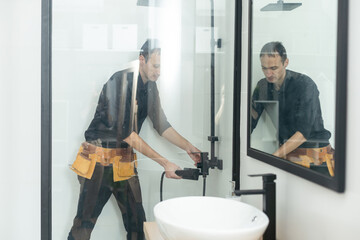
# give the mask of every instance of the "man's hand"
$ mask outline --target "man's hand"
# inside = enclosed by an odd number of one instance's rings
[[[190,143],[189,146],[186,150],[186,151],[191,159],[195,162],[195,165],[201,161],[201,157],[200,153],[201,151],[192,145]]]
[[[169,161],[168,161],[163,165],[165,166],[163,166],[165,170],[165,174],[167,178],[180,179],[181,179],[181,177],[175,174],[176,169],[177,170],[181,170],[181,168],[175,164]]]
[[[133,132],[124,140],[126,142],[132,147],[144,155],[150,158],[165,168],[166,176],[168,178],[180,179],[181,177],[177,176],[175,173],[176,170],[180,170],[181,168],[175,164],[169,161],[163,157],[148,145],[137,133]]]
[[[251,107],[251,111],[250,112],[253,119],[255,120],[260,116],[258,114],[253,107],[252,105]]]
[[[186,151],[192,160],[196,163],[200,162],[201,159],[200,154],[200,150],[195,147],[188,141],[178,133],[171,127],[168,128],[168,129],[163,132],[162,136],[175,145],[182,149]]]
[[[302,143],[306,142],[307,139],[305,138],[301,132],[297,131],[295,134],[282,145],[281,146],[277,151],[273,153],[274,156],[282,158],[286,158],[286,155],[299,147]]]

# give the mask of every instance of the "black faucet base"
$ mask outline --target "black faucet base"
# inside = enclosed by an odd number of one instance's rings
[[[234,194],[238,196],[245,195],[255,195],[259,194],[263,195],[263,209],[264,213],[268,216],[269,220],[269,224],[263,236],[263,240],[276,240],[276,183],[273,181],[277,178],[275,174],[257,174],[255,175],[248,175],[251,177],[256,177],[261,176],[263,179],[263,189],[247,190],[234,190]]]

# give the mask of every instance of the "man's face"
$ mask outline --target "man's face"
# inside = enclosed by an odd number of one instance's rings
[[[286,68],[288,64],[288,59],[286,59],[284,63],[282,63],[281,58],[278,53],[273,56],[265,55],[260,58],[262,69],[267,81],[276,85],[281,86],[284,80],[286,73]]]
[[[140,56],[140,73],[142,78],[145,83],[148,81],[157,81],[160,75],[160,53],[156,52],[153,52],[149,57],[148,61],[146,62],[145,63],[145,58],[142,56]]]

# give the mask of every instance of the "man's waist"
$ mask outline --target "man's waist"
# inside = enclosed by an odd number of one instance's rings
[[[334,153],[334,149],[332,148],[330,144],[326,145],[328,146],[317,148],[298,148],[289,153],[288,156],[293,155],[305,155],[316,159],[323,158],[324,158],[326,154],[332,154]]]
[[[117,156],[121,156],[121,162],[130,162],[134,160],[134,156],[133,158],[134,153],[132,148],[131,147],[123,148],[105,148],[101,146],[97,146],[88,142],[84,142],[83,144],[82,142],[82,153],[86,156],[90,156],[88,155],[93,154],[97,155],[103,159],[109,159],[113,158]]]
[[[329,145],[329,142],[323,142],[325,141],[320,142],[316,142],[308,141],[306,142],[304,142],[301,146],[300,144],[299,148],[321,148],[325,147]]]
[[[104,148],[93,144],[88,142],[81,143],[81,145],[78,153],[76,159],[70,168],[74,171],[80,176],[91,179],[94,172],[95,167],[99,164],[105,167],[112,167],[113,171],[113,178],[114,182],[126,180],[137,174],[136,169],[137,165],[137,161],[136,155],[131,148]]]
[[[329,145],[329,141],[324,139],[322,140],[308,140],[300,145],[299,148],[321,148],[325,147]],[[280,139],[280,146],[286,143],[289,139]]]
[[[118,148],[127,148],[130,146],[124,141],[116,141],[118,140],[114,137],[104,136],[86,136],[86,142],[90,143],[94,145],[103,147],[104,148],[111,148],[109,149]]]
[[[111,149],[125,149],[130,147],[127,143],[123,141],[119,142],[115,141],[105,141],[107,140],[103,141],[102,139],[101,144],[102,148]]]

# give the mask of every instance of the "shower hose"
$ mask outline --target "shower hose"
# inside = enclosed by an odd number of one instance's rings
[[[160,201],[163,201],[163,180],[166,172],[164,171],[161,176],[160,185]],[[206,175],[203,175],[203,196],[205,196],[206,186]]]

